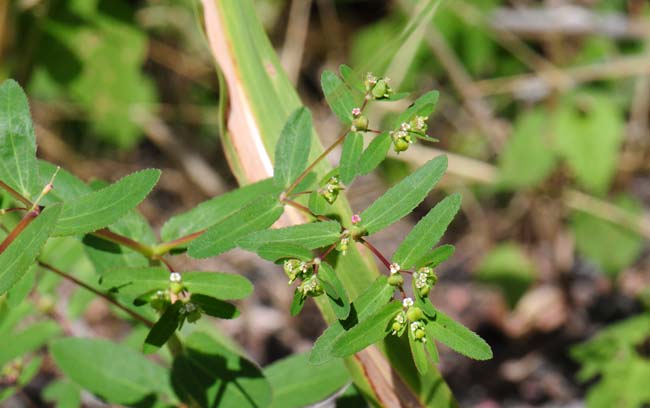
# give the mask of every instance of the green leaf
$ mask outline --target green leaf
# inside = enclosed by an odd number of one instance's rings
[[[406,330],[408,333],[408,339],[412,357],[415,365],[417,369],[420,374],[426,374],[429,368],[430,363],[428,361],[425,349],[425,343],[420,342],[415,340],[413,332],[408,327]],[[427,342],[433,343],[433,341],[429,341]]]
[[[297,316],[300,312],[304,306],[306,299],[302,294],[301,292],[296,289],[294,292],[294,294],[290,308],[290,314],[293,316]]]
[[[236,213],[209,228],[206,232],[194,241],[190,243],[188,250],[189,255],[195,258],[205,258],[218,255],[234,248],[238,240],[252,232],[262,230],[271,226],[283,213],[283,207],[275,196],[270,195],[258,199],[249,205],[243,208]]]
[[[419,267],[424,266],[436,267],[448,259],[454,254],[455,250],[453,245],[446,244],[441,246],[434,249],[415,262],[415,266]]]
[[[417,266],[417,262],[430,251],[431,247],[437,244],[456,214],[460,208],[461,200],[461,194],[454,194],[447,197],[436,205],[426,216],[421,219],[404,239],[393,255],[392,260],[405,269]]]
[[[393,127],[397,128],[402,124],[400,123],[408,122],[416,116],[424,116],[426,117],[430,115],[434,112],[439,96],[439,91],[429,91],[418,98],[407,110],[400,114],[395,122]]]
[[[280,138],[277,142],[274,161],[274,178],[279,186],[287,187],[296,180],[302,171],[306,168],[311,145],[312,131],[312,121],[311,114],[306,107],[301,107],[294,111],[289,117],[281,133]]]
[[[344,81],[353,89],[361,93],[365,93],[365,88],[363,82],[360,78],[354,71],[352,68],[347,65],[343,64],[339,66],[339,72]]]
[[[555,117],[555,145],[558,151],[562,155],[582,186],[592,192],[603,195],[608,189],[612,179],[616,172],[619,155],[619,148],[623,139],[624,129],[624,120],[622,112],[609,95],[587,92],[568,96],[564,99]]]
[[[48,207],[29,224],[0,255],[0,295],[4,294],[18,282],[27,272],[35,260],[56,225],[61,209],[60,205]]]
[[[359,322],[366,320],[388,302],[392,298],[395,288],[387,284],[387,279],[384,275],[377,279],[352,303],[350,315],[345,321],[337,321],[331,324],[317,340],[310,354],[309,360],[310,364],[319,365],[324,363],[335,357],[332,352],[332,347],[338,339]]]
[[[173,386],[176,393],[183,401],[193,401],[197,406],[204,407],[237,408],[256,407],[266,407],[270,405],[272,397],[271,387],[259,368],[254,364],[204,332],[194,332],[186,338],[184,352],[174,360],[171,376]]]
[[[177,301],[166,309],[150,330],[143,344],[143,353],[148,354],[155,352],[166,343],[168,339],[172,336],[178,327],[181,320],[180,309],[183,305],[183,302]]]
[[[160,171],[153,169],[147,169],[130,174],[117,182],[100,190],[90,193],[75,200],[64,203],[59,220],[53,234],[59,236],[81,234],[95,231],[116,222],[130,210],[137,206],[151,191],[159,179]]]
[[[502,292],[511,309],[515,307],[518,301],[525,293],[536,278],[537,272],[534,265],[521,247],[516,242],[506,242],[499,245],[489,251],[481,261],[477,268],[477,276],[478,280],[498,287]]]
[[[341,359],[336,359],[316,367],[308,365],[308,353],[293,354],[264,368],[264,374],[270,383],[273,391],[273,401],[271,407],[276,408],[296,408],[309,406],[325,399],[346,385],[350,380],[350,375]]]
[[[575,237],[576,247],[579,253],[595,264],[611,277],[615,277],[625,268],[629,266],[638,259],[642,252],[644,246],[642,237],[626,228],[586,213],[576,212],[571,216],[571,228]],[[621,210],[633,214],[642,214],[642,205],[636,199],[630,196],[619,196],[614,200]]]
[[[368,174],[373,170],[385,159],[392,142],[391,138],[388,132],[384,132],[376,136],[375,136],[368,146],[361,155],[359,165],[359,173],[362,175]]]
[[[100,285],[108,289],[115,289],[121,294],[129,296],[138,296],[145,293],[168,288],[169,284],[169,271],[162,267],[140,267],[136,268],[127,268],[111,270],[104,275]]]
[[[169,387],[168,373],[164,368],[147,359],[140,353],[126,346],[117,344],[103,339],[75,338],[70,337],[53,341],[50,346],[50,352],[58,367],[72,380],[80,386],[110,403],[123,404],[133,404],[149,396],[173,395]]]
[[[3,82],[0,88],[0,179],[6,183],[20,194],[29,199],[35,198],[44,186],[39,186],[38,169],[36,159],[36,148],[35,137],[27,97],[18,83],[10,79]]]
[[[444,173],[447,167],[447,160],[446,156],[439,156],[425,164],[399,183],[391,188],[374,202],[373,204],[361,213],[361,221],[358,226],[365,229],[369,235],[389,226],[411,212],[429,193]]]
[[[258,248],[257,253],[260,257],[274,262],[282,259],[291,258],[299,259],[304,261],[308,261],[314,258],[312,252],[303,246],[295,244],[274,243],[262,245]]]
[[[254,232],[237,241],[237,245],[245,250],[255,251],[263,245],[276,244],[286,244],[299,245],[308,249],[312,249],[322,247],[334,243],[339,239],[341,228],[340,224],[335,221],[319,221],[276,229],[270,229],[262,231]]]
[[[81,406],[81,389],[76,385],[66,380],[55,380],[47,385],[43,391],[43,397],[46,401],[54,403],[57,408],[77,408]]]
[[[51,321],[36,322],[19,333],[8,333],[0,338],[0,366],[3,366],[12,360],[25,354],[36,350],[54,337],[59,335],[61,331],[57,324]]]
[[[319,190],[313,190],[309,197],[308,207],[314,214],[318,215],[322,215],[332,210],[332,207],[318,191]]]
[[[372,315],[361,321],[355,326],[338,338],[333,345],[332,350],[332,354],[337,357],[346,357],[358,352],[375,343],[383,339],[390,332],[389,327],[391,321],[402,307],[402,303],[394,301],[384,305]]]
[[[492,358],[492,351],[489,345],[483,339],[473,332],[441,312],[437,310],[436,316],[428,320],[425,329],[429,341],[437,340],[459,353],[471,358],[478,360],[487,360]]]
[[[354,179],[359,172],[359,163],[363,150],[363,135],[358,132],[351,132],[346,135],[342,148],[342,151],[340,161],[340,174],[342,182],[347,185],[351,184]]]
[[[541,109],[534,109],[518,116],[513,126],[513,132],[499,158],[499,182],[506,187],[515,189],[535,186],[544,180],[552,171],[555,165],[555,155],[550,145],[551,141],[546,139],[548,124],[548,113]]]
[[[232,319],[238,317],[240,313],[234,305],[230,303],[208,296],[200,294],[192,294],[191,301],[200,307],[201,309],[206,315],[222,319]]]
[[[207,272],[191,271],[182,273],[183,284],[188,291],[193,294],[201,294],[223,300],[233,300],[246,298],[253,292],[253,286],[248,279],[240,275],[220,272]]]
[[[439,357],[435,342],[432,340],[427,339],[427,340],[425,344],[425,348],[429,356],[434,363],[439,363]]]
[[[332,111],[345,126],[352,122],[352,109],[357,107],[354,97],[347,85],[333,72],[325,70],[321,77],[321,85],[326,100]]]
[[[248,205],[263,195],[275,193],[280,194],[278,187],[274,183],[273,179],[267,179],[262,181],[239,188],[203,202],[189,211],[172,217],[164,224],[161,230],[161,238],[165,241],[170,241],[208,228],[232,216],[243,207]]]
[[[333,269],[329,264],[322,262],[319,267],[318,274],[318,279],[322,283],[330,304],[338,319],[342,320],[347,318],[350,312],[350,302],[344,287]]]

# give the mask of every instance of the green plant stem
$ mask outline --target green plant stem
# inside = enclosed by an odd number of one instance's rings
[[[17,200],[23,203],[26,207],[30,208],[32,205],[31,201],[24,197],[18,192],[2,181],[0,179],[0,188],[4,189],[5,190],[13,197]]]
[[[153,249],[149,246],[133,240],[129,238],[113,232],[105,228],[94,232],[91,234],[107,241],[128,247],[150,259],[154,259],[155,254]]]
[[[177,239],[156,245],[152,248],[154,256],[160,256],[165,254],[176,248],[188,243],[192,241],[202,235],[206,231],[205,229],[199,231]]]
[[[151,328],[155,323],[141,315],[125,307],[112,297],[98,290],[67,273],[45,262],[38,260],[38,265],[64,278],[102,298],[126,313],[133,318]]]

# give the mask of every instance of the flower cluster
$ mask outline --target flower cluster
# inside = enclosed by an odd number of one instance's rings
[[[425,332],[424,330],[426,323],[424,318],[424,314],[420,308],[414,305],[413,299],[409,298],[405,298],[402,303],[403,309],[398,312],[394,318],[391,327],[393,335],[401,336],[403,334],[407,327],[411,330],[411,334],[416,341],[426,342]]]
[[[433,268],[429,267],[423,267],[417,270],[413,275],[414,285],[418,291],[420,296],[423,297],[427,296],[432,288],[437,282],[437,276],[435,273]]]
[[[367,96],[369,99],[372,98],[377,100],[386,99],[390,98],[390,96],[394,93],[389,84],[390,80],[388,77],[377,77],[371,73],[367,73],[366,78],[364,82],[365,87]]]
[[[202,312],[199,306],[194,303],[190,301],[187,301],[180,307],[179,312],[181,319],[186,319],[188,322],[193,323],[199,320],[201,316]]]
[[[296,279],[302,279],[296,290],[304,297],[311,296],[318,296],[323,293],[323,289],[314,272],[314,268],[315,262],[307,262],[296,259],[288,259],[284,261],[284,270],[289,279],[289,284],[293,283]]]
[[[428,117],[420,116],[416,116],[408,122],[402,122],[398,130],[391,131],[390,133],[393,143],[393,147],[395,152],[399,153],[408,149],[409,145],[414,142],[413,135],[425,137],[428,127],[426,123]]]
[[[333,204],[336,200],[338,196],[340,191],[344,189],[340,182],[338,176],[331,176],[328,180],[323,187],[318,190],[319,194],[330,204]]]
[[[369,122],[368,118],[364,115],[363,116],[360,108],[357,107],[352,109],[351,113],[353,118],[352,123],[350,130],[354,132],[357,131],[364,131],[368,129]]]

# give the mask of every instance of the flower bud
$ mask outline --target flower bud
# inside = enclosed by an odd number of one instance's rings
[[[336,200],[339,194],[339,191],[343,189],[337,176],[332,176],[327,182],[319,191],[320,195],[330,204],[333,204]]]

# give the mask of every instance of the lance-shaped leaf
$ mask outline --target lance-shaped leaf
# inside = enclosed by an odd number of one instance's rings
[[[369,207],[361,213],[361,221],[358,226],[365,229],[369,235],[389,226],[411,212],[429,193],[444,173],[447,167],[447,160],[446,156],[440,156],[431,160],[390,189],[380,197]]]
[[[425,348],[431,360],[435,363],[439,363],[439,356],[435,342],[431,340],[427,339],[426,343],[425,344]],[[426,328],[425,331],[426,333]]]
[[[300,107],[291,114],[287,120],[282,131],[276,147],[274,162],[274,178],[278,186],[287,187],[294,182],[303,170],[307,167],[307,163],[310,150],[312,135],[312,121],[311,114],[306,107]]]
[[[150,330],[143,344],[143,353],[148,354],[153,353],[163,346],[174,333],[178,327],[181,320],[180,310],[183,306],[183,302],[177,301],[166,309]]]
[[[106,187],[73,200],[64,203],[58,223],[54,231],[54,235],[61,236],[92,232],[107,226],[115,222],[129,211],[136,207],[151,191],[159,179],[160,171],[153,168],[133,173]]]
[[[415,340],[413,332],[410,327],[406,330],[408,333],[408,339],[412,357],[418,372],[424,374],[428,371],[430,363],[428,361],[425,349],[425,343]]]
[[[446,198],[439,203],[424,217],[419,221],[398,247],[393,255],[392,260],[397,263],[403,268],[408,269],[417,265],[418,261],[429,252],[432,247],[437,244],[460,207],[461,199],[460,194],[455,194]]]
[[[332,267],[328,264],[324,262],[320,264],[318,272],[318,278],[322,285],[326,295],[338,319],[342,320],[347,318],[350,312],[350,302],[344,287]]]
[[[359,165],[359,174],[364,175],[369,173],[373,170],[385,159],[392,142],[391,138],[388,132],[384,132],[376,136],[375,136],[363,153],[360,158]]]
[[[454,254],[455,250],[453,245],[446,244],[432,250],[415,262],[415,266],[419,267],[424,266],[436,267],[448,259]]]
[[[332,348],[332,354],[337,357],[346,357],[358,352],[375,343],[385,338],[390,331],[389,329],[390,323],[398,312],[402,307],[401,303],[397,301],[393,301],[383,306],[376,312],[363,321],[361,321],[347,332],[337,339]]]
[[[22,278],[32,265],[56,225],[61,209],[61,205],[49,206],[39,215],[22,231],[17,236],[0,255],[0,295],[4,294]]]
[[[257,253],[260,257],[274,262],[282,259],[293,258],[308,261],[314,258],[312,252],[303,246],[295,244],[274,243],[262,245],[258,248]]]
[[[51,343],[50,352],[58,367],[72,380],[80,386],[110,403],[130,405],[140,401],[151,395],[160,396],[173,394],[169,386],[168,372],[162,367],[147,359],[140,353],[129,347],[101,339],[77,338],[64,338]]]
[[[428,322],[425,329],[429,341],[437,340],[459,353],[471,358],[478,360],[486,360],[491,359],[493,355],[490,346],[479,336],[458,322],[452,319],[438,310],[434,318],[429,318]]]
[[[125,268],[108,271],[102,278],[101,285],[107,289],[111,289],[116,290],[120,293],[129,296],[138,296],[153,291],[167,289],[169,285],[169,271],[162,267],[140,267],[136,268]]]
[[[251,204],[243,208],[234,214],[209,228],[206,232],[190,244],[188,250],[189,255],[196,258],[205,258],[218,255],[234,248],[238,240],[252,232],[262,230],[271,226],[283,213],[283,207],[274,195],[270,195],[258,199]]]
[[[359,172],[359,163],[363,150],[363,134],[356,132],[349,132],[346,137],[343,144],[340,162],[340,171],[341,181],[348,186],[354,179]]]
[[[335,357],[332,352],[333,346],[338,339],[359,322],[365,321],[368,317],[372,315],[383,306],[391,299],[395,288],[387,284],[387,279],[384,275],[375,280],[352,304],[350,314],[345,321],[336,321],[317,339],[311,352],[309,360],[310,364],[318,365],[326,362]]]
[[[399,127],[401,123],[410,121],[416,116],[429,116],[434,112],[439,96],[439,91],[429,91],[417,99],[408,109],[398,116],[394,126]]]
[[[312,249],[322,247],[334,243],[339,239],[341,228],[339,223],[335,221],[320,221],[283,228],[260,231],[252,233],[237,241],[237,245],[245,250],[255,251],[263,245],[276,244],[288,244],[299,245],[308,249]]]
[[[161,238],[166,241],[173,240],[208,228],[232,216],[238,211],[252,202],[262,195],[273,193],[280,193],[279,189],[274,183],[273,179],[267,179],[256,183],[241,187],[237,189],[203,202],[189,211],[172,217],[163,226],[161,230]]]
[[[207,272],[191,271],[182,273],[182,281],[185,288],[192,294],[201,294],[223,300],[231,300],[242,299],[249,296],[253,290],[253,286],[248,279],[240,275],[220,272]]]
[[[192,294],[191,299],[192,302],[199,306],[202,312],[209,316],[224,319],[232,319],[238,317],[240,313],[234,305],[230,303],[208,296],[200,294]]]
[[[196,406],[203,407],[235,408],[266,407],[270,405],[272,397],[271,387],[259,368],[255,364],[206,333],[202,332],[194,332],[185,339],[183,353],[174,359],[171,375],[172,384],[177,395],[184,401],[192,401]]]
[[[35,198],[44,186],[39,186],[38,170],[36,158],[36,149],[35,136],[27,98],[19,84],[13,80],[5,80],[0,87],[0,179],[23,196],[29,198]]]
[[[318,215],[322,215],[332,210],[332,207],[319,192],[318,190],[314,190],[309,196],[308,207],[314,214]]]
[[[66,380],[54,380],[45,387],[43,391],[43,397],[46,401],[54,403],[57,408],[78,408],[81,404],[81,389],[75,384]]]
[[[5,335],[0,338],[0,366],[3,366],[12,360],[29,352],[36,350],[52,338],[60,334],[61,330],[57,324],[51,321],[38,322],[17,333],[4,333]]]
[[[335,73],[325,70],[321,77],[321,85],[326,101],[335,115],[346,125],[350,124],[352,121],[352,110],[357,106],[353,95],[348,87]]]
[[[293,355],[278,361],[264,368],[264,374],[269,381],[273,390],[273,401],[271,408],[299,408],[314,404],[327,398],[341,388],[350,381],[350,376],[342,360],[336,359],[317,367],[308,365],[308,353]]]

